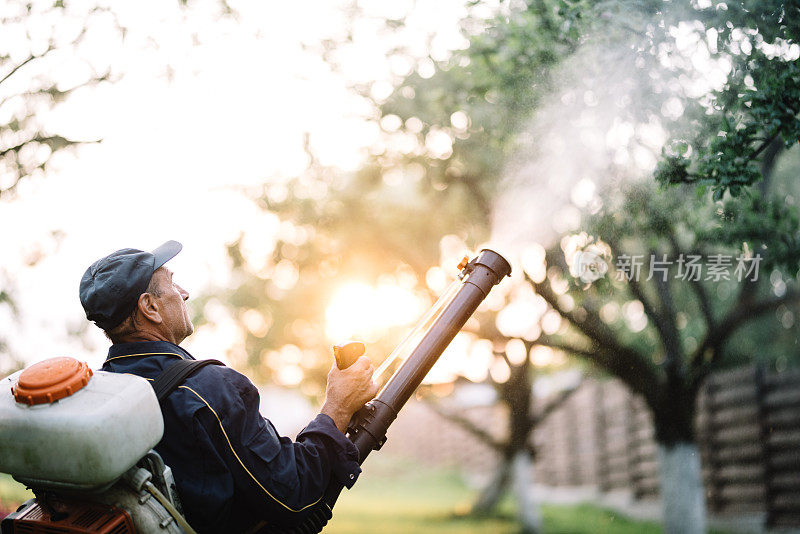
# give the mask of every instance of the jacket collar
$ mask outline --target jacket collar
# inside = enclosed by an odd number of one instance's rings
[[[142,342],[137,342],[113,344],[109,349],[108,355],[106,362],[114,359],[126,357],[162,355],[184,359],[194,359],[189,352],[177,345],[166,341],[146,341]]]

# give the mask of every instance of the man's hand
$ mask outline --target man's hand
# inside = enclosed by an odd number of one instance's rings
[[[326,391],[326,400],[320,412],[331,417],[338,429],[344,433],[353,414],[378,393],[378,386],[372,382],[372,375],[375,369],[367,356],[362,356],[349,367],[343,370],[338,369],[335,362],[328,375]]]

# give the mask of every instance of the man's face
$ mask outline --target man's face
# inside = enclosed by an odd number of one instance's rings
[[[154,298],[159,305],[159,310],[163,321],[162,325],[168,338],[177,345],[194,332],[186,303],[190,295],[172,280],[174,274],[163,266],[154,272],[153,276],[160,294]]]

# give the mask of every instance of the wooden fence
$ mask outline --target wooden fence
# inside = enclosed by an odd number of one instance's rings
[[[756,512],[765,514],[766,527],[800,526],[800,371],[767,372],[757,367],[747,367],[711,375],[701,392],[698,405],[697,432],[709,511],[721,515],[737,515]],[[653,436],[653,427],[650,414],[642,400],[634,396],[618,381],[589,381],[536,430],[534,437],[538,452],[536,464],[538,480],[548,485],[563,486],[594,485],[601,491],[629,488],[639,500],[659,495],[657,448]]]
[[[537,480],[547,485],[562,486],[581,486],[592,485],[605,492],[620,489],[629,489],[637,499],[657,496],[659,491],[658,464],[652,424],[648,410],[640,399],[629,394],[627,389],[618,381],[586,381],[571,398],[540,425],[535,432]]]
[[[696,424],[709,512],[719,516],[763,514],[767,527],[800,527],[800,371],[765,372],[755,367],[746,367],[711,375],[700,393]],[[588,380],[537,428],[533,437],[537,452],[535,467],[536,481],[549,486],[591,486],[602,492],[626,490],[636,499],[653,499],[659,496],[659,466],[651,416],[643,401],[634,395],[618,380]],[[442,418],[423,403],[413,401],[404,409],[391,429],[385,450],[428,464],[458,468],[478,480],[488,480],[499,458],[495,451],[452,422]],[[507,435],[508,413],[503,405],[469,407],[460,411],[461,415],[472,420],[488,433],[499,439]]]

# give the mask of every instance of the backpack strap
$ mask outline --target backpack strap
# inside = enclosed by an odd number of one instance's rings
[[[172,364],[159,374],[152,383],[152,386],[160,403],[184,382],[185,379],[201,368],[207,365],[225,365],[221,362],[214,359],[206,359],[202,360],[180,360]]]

